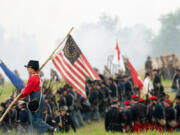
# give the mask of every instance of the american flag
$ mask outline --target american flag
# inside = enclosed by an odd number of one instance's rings
[[[79,48],[74,40],[70,34],[63,49],[58,52],[53,58],[52,61],[55,66],[67,83],[68,83],[73,87],[75,91],[85,98],[86,98],[86,93],[85,88],[86,82],[86,78],[89,77],[93,80],[100,80],[99,76],[97,74],[91,66],[90,64],[84,55]]]

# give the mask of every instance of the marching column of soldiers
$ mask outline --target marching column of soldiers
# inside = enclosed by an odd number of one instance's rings
[[[176,69],[172,85],[172,89],[174,89],[177,93],[175,99],[171,101],[168,94],[165,93],[164,88],[162,84],[161,77],[158,69],[152,70],[153,74],[146,73],[146,77],[153,76],[153,81],[151,89],[148,86],[148,91],[145,98],[141,97],[140,91],[134,85],[131,76],[125,75],[118,75],[114,78],[111,77],[107,78],[103,75],[99,75],[102,80],[94,80],[96,81],[88,80],[86,82],[86,92],[87,98],[84,98],[73,90],[73,89],[70,85],[66,84],[61,88],[57,89],[56,93],[53,93],[52,86],[57,82],[55,81],[60,81],[56,73],[52,78],[48,84],[48,81],[44,81],[43,89],[43,93],[45,96],[45,103],[43,111],[43,119],[46,123],[55,128],[57,132],[68,132],[71,128],[75,132],[80,127],[84,126],[85,122],[90,123],[94,121],[99,121],[104,118],[105,128],[106,132],[139,132],[151,130],[156,130],[161,132],[168,131],[180,131],[180,86],[180,69]],[[0,126],[1,130],[11,132],[9,131],[16,130],[17,132],[24,133],[31,132],[31,124],[29,120],[28,109],[26,105],[28,101],[28,98],[22,100],[15,104],[3,121]],[[1,103],[1,110],[0,114],[2,115],[12,101],[14,96]]]

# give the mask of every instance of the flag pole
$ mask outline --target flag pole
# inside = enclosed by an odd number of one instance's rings
[[[54,50],[50,56],[48,58],[42,65],[39,70],[40,72],[44,66],[51,60],[53,56],[56,52],[66,39],[67,38],[68,38],[70,34],[74,28],[75,27],[72,27],[65,37]]]
[[[39,70],[40,72],[44,66],[51,60],[53,56],[56,52],[66,39],[67,38],[68,38],[70,34],[74,28],[75,27],[72,27],[65,37],[54,50],[50,56],[48,58],[42,65]],[[8,107],[7,109],[1,117],[0,119],[0,123],[1,123],[8,113],[15,103],[19,100],[22,95],[22,91],[13,101]],[[0,58],[0,62],[3,62],[1,60]]]
[[[3,62],[0,58],[0,63],[4,63]]]

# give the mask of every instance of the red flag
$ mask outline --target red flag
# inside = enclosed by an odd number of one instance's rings
[[[128,59],[128,64],[129,68],[131,71],[132,78],[133,80],[134,86],[138,86],[140,89],[141,91],[143,88],[143,83],[141,79],[135,69],[132,65]]]
[[[63,49],[55,55],[53,59],[52,58],[53,63],[60,73],[67,83],[68,83],[73,87],[75,91],[85,98],[86,98],[85,86],[86,82],[86,77],[90,77],[93,80],[100,80],[99,76],[97,74],[91,66],[82,52],[73,39],[72,36],[69,36]]]
[[[116,49],[117,53],[118,61],[120,61],[120,51],[119,46],[117,41],[116,43]]]

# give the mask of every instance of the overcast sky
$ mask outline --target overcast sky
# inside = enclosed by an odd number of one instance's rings
[[[102,14],[106,14],[112,17],[118,17],[120,25],[126,27],[132,27],[137,24],[144,24],[148,28],[152,29],[156,34],[160,27],[160,23],[158,20],[161,15],[177,10],[180,6],[180,0],[0,0],[0,58],[2,58],[11,69],[18,69],[24,79],[28,74],[24,75],[25,71],[22,67],[27,63],[29,59],[39,59],[42,64],[58,43],[65,35],[72,26],[76,27],[72,33],[77,39],[79,46],[85,50],[91,50],[87,57],[90,61],[93,66],[100,66],[96,64],[102,61],[98,61],[94,62],[91,56],[95,55],[92,50],[96,48],[96,45],[86,46],[85,42],[80,39],[78,32],[82,33],[82,27],[87,25],[85,24],[96,24]],[[114,49],[115,40],[110,48]],[[51,63],[48,68],[52,66]],[[117,37],[113,37],[116,39]]]

